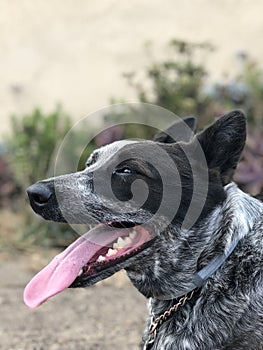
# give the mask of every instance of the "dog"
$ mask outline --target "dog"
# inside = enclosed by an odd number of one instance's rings
[[[145,350],[263,350],[263,239],[263,205],[261,201],[241,191],[232,179],[246,140],[246,118],[242,111],[236,110],[225,114],[201,132],[193,136],[186,132],[182,137],[173,137],[173,131],[181,128],[183,122],[194,129],[194,119],[178,122],[155,136],[154,140],[130,140],[118,141],[95,150],[88,159],[86,170],[41,181],[28,188],[28,196],[33,210],[47,220],[84,224],[93,220],[97,224],[51,261],[25,288],[24,301],[30,307],[36,307],[52,296],[69,287],[86,287],[110,276],[121,269],[125,269],[132,283],[149,301],[149,315],[141,346]]]

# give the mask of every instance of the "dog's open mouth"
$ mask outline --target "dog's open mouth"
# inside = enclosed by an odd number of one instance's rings
[[[123,222],[113,222],[105,224],[99,224],[71,244],[66,250],[59,254],[29,282],[24,291],[24,300],[27,306],[33,308],[38,306],[51,297],[59,293],[69,287],[81,287],[90,284],[89,281],[93,279],[99,274],[102,278],[95,278],[97,283],[97,281],[104,278],[103,273],[107,271],[107,276],[111,275],[110,270],[114,268],[114,273],[118,270],[117,266],[121,265],[119,269],[123,267],[121,263],[127,260],[147,247],[154,237],[153,231],[149,226]]]

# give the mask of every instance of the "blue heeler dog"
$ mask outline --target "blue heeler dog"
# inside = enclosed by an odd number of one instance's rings
[[[169,133],[174,128],[180,129],[180,122],[158,135],[152,141],[118,141],[94,151],[88,160],[86,170],[41,181],[29,187],[28,193],[32,209],[47,220],[72,223],[88,223],[91,218],[98,223],[60,254],[31,281],[25,289],[24,298],[27,306],[36,307],[52,296],[69,287],[86,287],[108,277],[124,267],[133,285],[149,300],[149,317],[142,344],[142,349],[163,350],[263,350],[263,205],[261,201],[244,193],[232,182],[233,174],[238,162],[246,140],[246,118],[241,111],[233,111],[221,117],[206,129],[187,140],[174,139]],[[190,118],[184,122],[193,127],[194,121]]]

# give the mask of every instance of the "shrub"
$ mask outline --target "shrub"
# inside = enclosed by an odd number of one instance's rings
[[[48,114],[46,114],[36,107],[32,112],[21,117],[13,116],[11,120],[12,135],[7,142],[13,165],[15,176],[23,188],[25,188],[31,184],[45,177],[51,165],[53,153],[59,143],[63,138],[71,126],[71,119],[59,108],[55,109],[55,111]]]
[[[212,100],[210,96],[204,92],[204,88],[208,75],[203,62],[203,57],[213,50],[212,44],[204,43],[197,44],[175,39],[168,44],[169,51],[171,51],[170,57],[161,61],[152,63],[144,70],[143,79],[138,79],[137,74],[131,73],[126,76],[130,85],[136,89],[139,100],[143,102],[152,103],[166,108],[181,117],[188,115],[196,115],[200,116],[199,125],[204,125],[208,120],[207,112],[212,104]]]
[[[32,112],[21,117],[15,116],[12,117],[12,133],[7,142],[7,146],[14,174],[16,181],[22,189],[23,196],[20,201],[19,211],[24,213],[25,220],[21,239],[44,246],[52,245],[57,246],[66,245],[72,238],[74,234],[72,230],[67,225],[50,223],[38,218],[33,214],[29,204],[25,205],[25,189],[30,185],[46,177],[49,169],[52,168],[53,154],[57,146],[71,127],[71,118],[60,109],[62,108],[56,108],[53,112],[46,114],[37,107]]]
[[[230,75],[227,82],[209,83],[203,57],[212,51],[213,47],[206,43],[195,44],[175,39],[169,43],[168,47],[172,52],[172,56],[158,62],[151,63],[145,69],[142,79],[138,79],[138,75],[134,73],[125,74],[129,84],[135,88],[140,101],[151,103],[165,107],[181,117],[188,115],[198,116],[198,127],[201,128],[211,122],[213,117],[218,117],[230,109],[241,108],[247,113],[250,131],[247,143],[244,151],[242,161],[237,170],[235,179],[244,190],[252,194],[259,193],[263,186],[263,72],[255,62],[244,52],[238,52],[236,57],[241,68],[240,73],[236,76]]]

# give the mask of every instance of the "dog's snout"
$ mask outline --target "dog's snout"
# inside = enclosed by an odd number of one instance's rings
[[[32,204],[36,206],[44,206],[48,202],[51,197],[53,193],[49,187],[42,184],[40,184],[36,183],[36,184],[31,185],[27,190],[28,195],[31,203]]]

